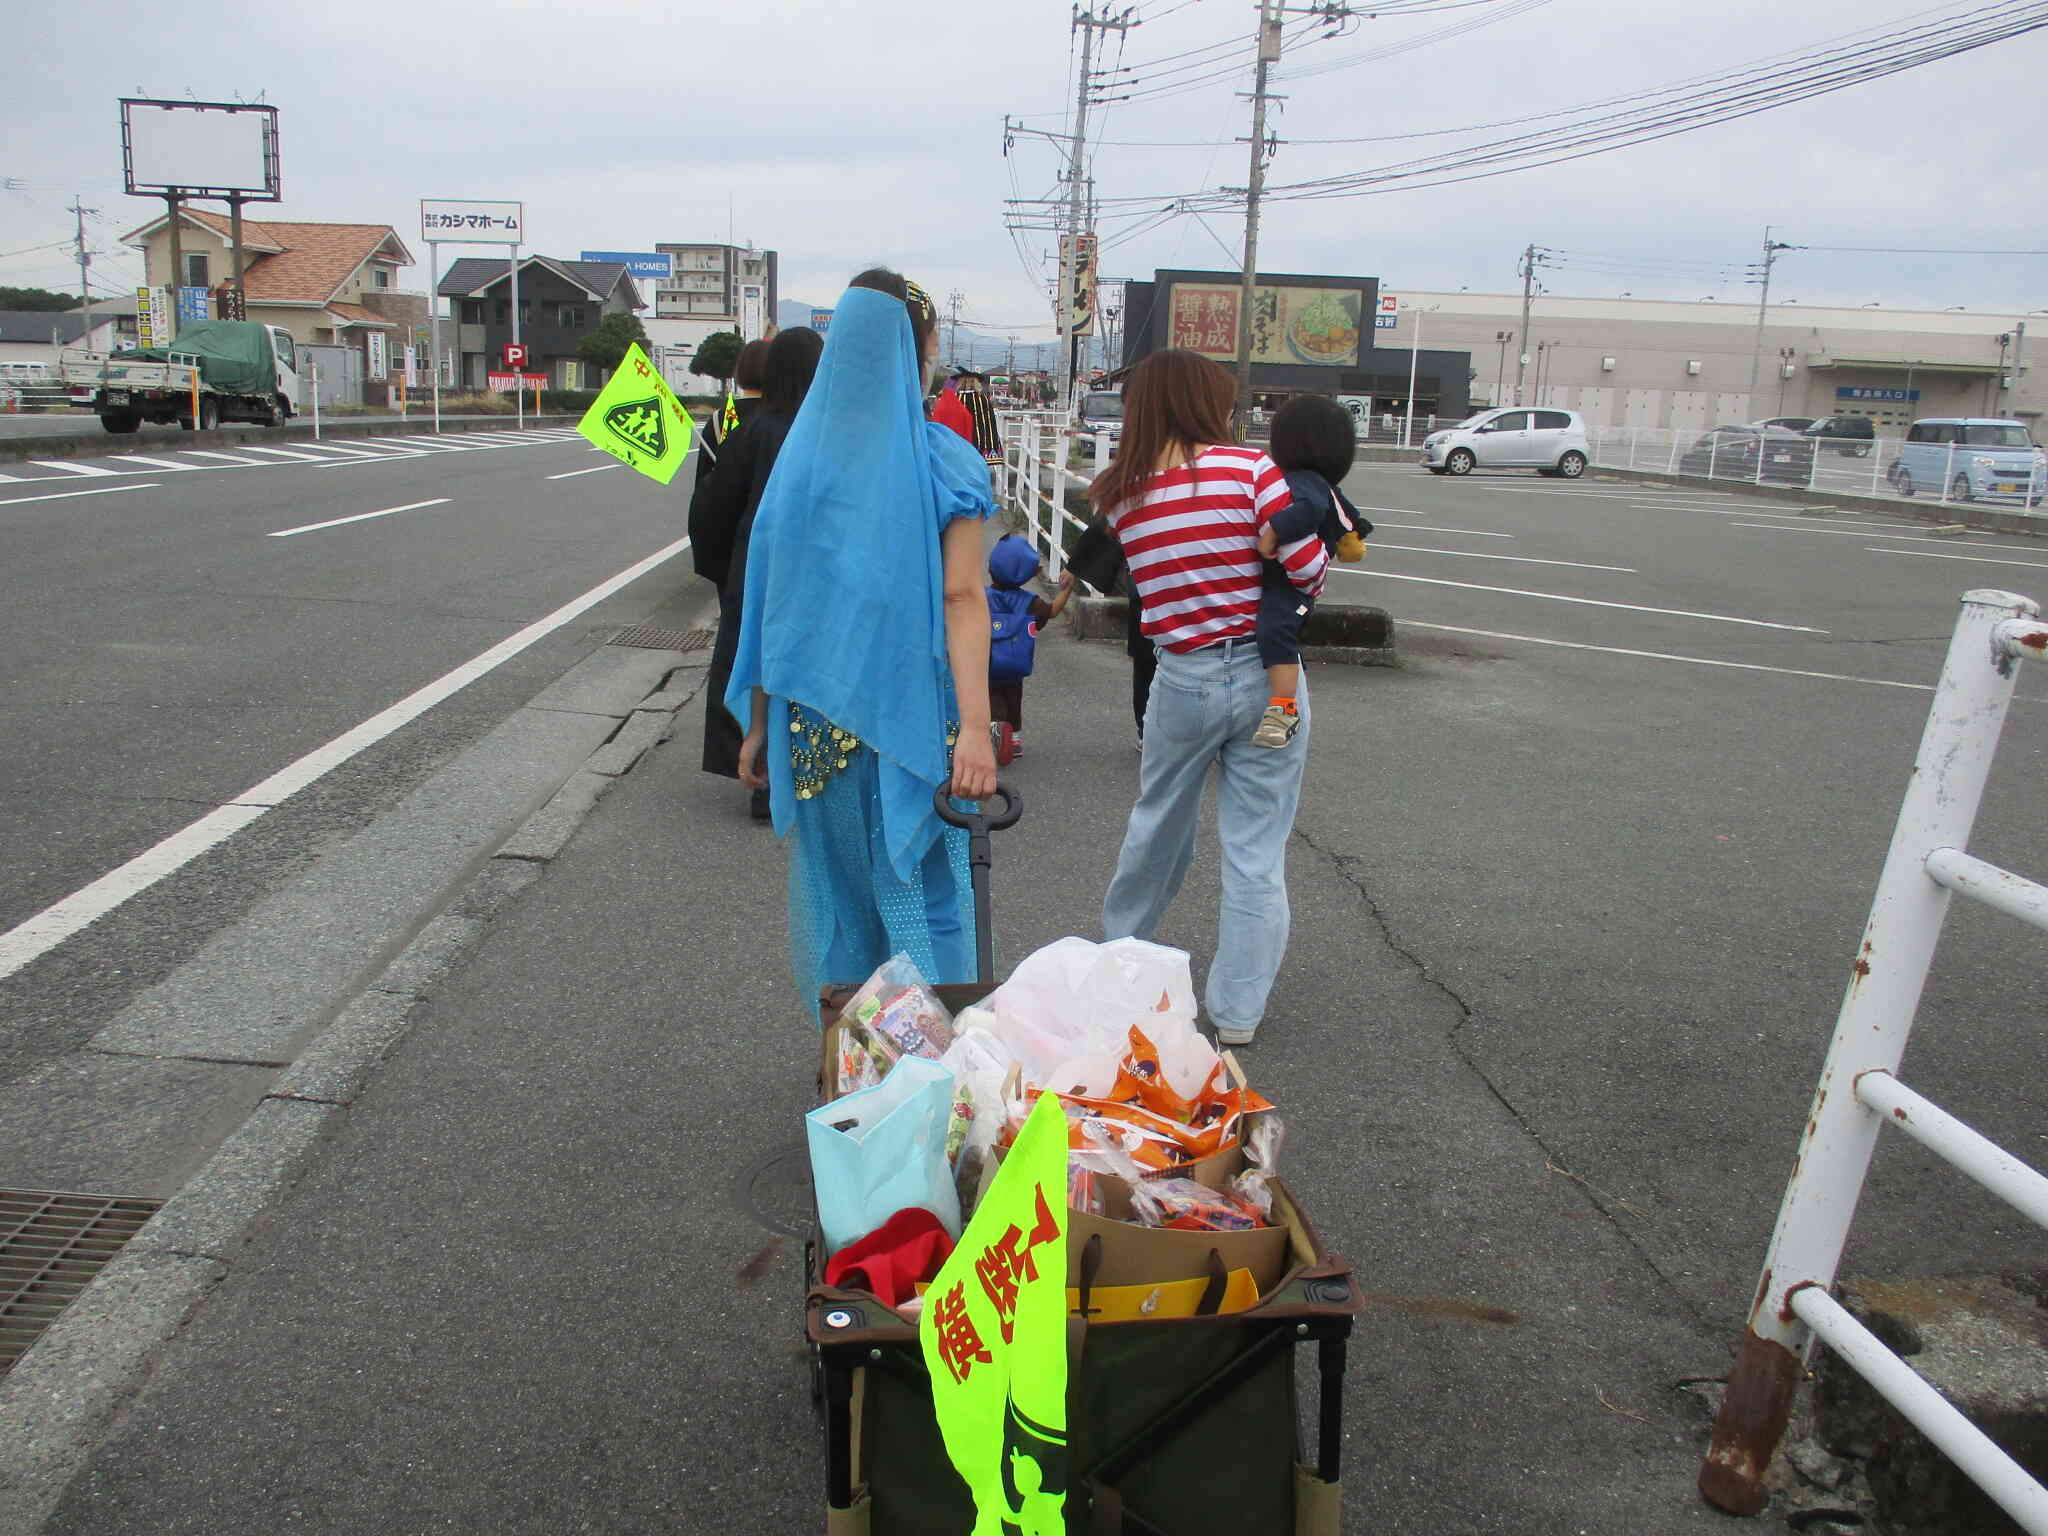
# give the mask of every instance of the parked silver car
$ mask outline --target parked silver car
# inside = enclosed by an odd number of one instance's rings
[[[1422,462],[1433,474],[1466,475],[1474,469],[1532,468],[1546,476],[1576,478],[1584,474],[1590,460],[1585,420],[1576,412],[1543,408],[1508,407],[1484,411],[1455,426],[1431,434],[1422,445]]]

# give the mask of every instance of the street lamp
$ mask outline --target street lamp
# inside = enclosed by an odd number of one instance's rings
[[[1410,446],[1414,413],[1414,398],[1416,386],[1423,313],[1436,313],[1441,306],[1432,304],[1426,308],[1413,311],[1416,321],[1414,334],[1411,339],[1411,363],[1401,446],[1405,449]]]

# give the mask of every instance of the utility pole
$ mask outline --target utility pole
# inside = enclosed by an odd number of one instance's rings
[[[79,340],[82,346],[89,346],[92,327],[89,276],[90,255],[86,243],[83,219],[87,213],[98,213],[97,209],[86,209],[82,204],[82,194],[75,193],[72,209],[76,220],[76,256],[79,274],[82,320]]]
[[[1113,16],[1076,8],[1072,25],[1082,33],[1081,65],[1078,76],[1074,130],[1069,140],[1066,229],[1061,239],[1059,289],[1055,305],[1058,328],[1058,383],[1061,408],[1071,413],[1074,396],[1075,370],[1073,353],[1077,266],[1080,239],[1084,231],[1085,150],[1088,110],[1096,87],[1093,78],[1093,39],[1096,31],[1124,31],[1134,24],[1131,7]]]
[[[958,367],[960,363],[957,347],[959,312],[965,298],[964,294],[956,288],[948,296],[949,322],[949,331],[947,349],[947,358],[952,365]]]
[[[1252,334],[1255,304],[1259,210],[1267,151],[1266,115],[1270,69],[1281,57],[1281,13],[1278,0],[1259,0],[1258,46],[1254,88],[1247,203],[1237,345],[1237,384],[1234,424],[1237,435],[1243,437],[1249,427],[1251,405]]]
[[[1539,265],[1548,265],[1549,251],[1532,243],[1525,247],[1520,264],[1520,273],[1525,281],[1519,334],[1521,339],[1518,363],[1514,405],[1526,404],[1524,390],[1527,367],[1530,361],[1528,346],[1531,311],[1536,285],[1535,273]]]
[[[2025,321],[2021,319],[2017,323],[2013,333],[2010,384],[2012,402],[2005,415],[2013,416],[2018,407],[2023,352],[2026,335]]]
[[[1753,347],[1752,370],[1749,388],[1751,414],[1756,408],[1755,399],[1759,385],[1762,347],[1766,321],[1771,274],[1778,252],[1798,248],[1786,243],[1772,241],[1771,228],[1767,225],[1763,245],[1763,258],[1759,267],[1751,267],[1752,281],[1760,281],[1761,289],[1756,330]]]

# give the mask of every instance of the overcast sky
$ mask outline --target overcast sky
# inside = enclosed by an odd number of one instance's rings
[[[118,96],[262,99],[281,108],[284,203],[252,215],[393,224],[422,261],[405,286],[426,288],[418,197],[524,199],[535,251],[555,255],[733,236],[780,251],[783,298],[830,304],[851,272],[878,260],[898,266],[992,331],[1048,332],[1049,235],[1006,232],[1004,199],[1054,191],[1061,152],[1026,136],[1004,157],[1004,113],[1055,133],[1066,129],[1073,96],[1067,0],[973,0],[955,5],[606,0],[365,0],[325,7],[199,0],[179,5],[12,0],[4,26],[23,40],[0,63],[0,178],[0,253],[69,238],[74,190],[94,208],[95,277],[115,289],[138,281],[141,261],[116,239],[162,206],[121,195]],[[1344,200],[1271,203],[1261,229],[1262,270],[1377,275],[1392,289],[1513,290],[1518,251],[1531,240],[1566,254],[1545,280],[1553,293],[1755,302],[1741,277],[1769,226],[1795,245],[2043,248],[2045,31],[1742,121],[1564,165],[1455,186]],[[1557,111],[1804,49],[1883,23],[1963,9],[1855,0],[1724,0],[1706,7],[1669,0],[1468,0],[1439,14],[1360,22],[1346,38],[1292,41],[1279,78],[1277,184],[1379,166],[1464,140],[1416,136]],[[1140,81],[1168,82],[1146,63],[1242,38],[1237,75],[1094,112],[1092,169],[1099,197],[1157,199],[1245,183],[1250,0],[1141,0],[1121,53]],[[1773,299],[2002,312],[2048,309],[2048,259],[1795,252],[1780,261]],[[1106,276],[1147,276],[1157,266],[1221,267],[1242,242],[1242,211],[1179,218],[1115,244],[1127,221],[1103,220]],[[0,256],[0,283],[76,287],[68,250]],[[1376,58],[1375,53],[1474,20],[1465,35]]]

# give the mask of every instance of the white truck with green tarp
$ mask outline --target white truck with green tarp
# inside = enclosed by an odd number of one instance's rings
[[[231,420],[273,426],[299,413],[302,394],[297,349],[291,334],[283,328],[250,321],[216,320],[187,324],[169,346],[130,349],[108,354],[66,352],[59,366],[61,381],[74,401],[94,408],[107,432],[134,433],[144,421],[204,431]]]

